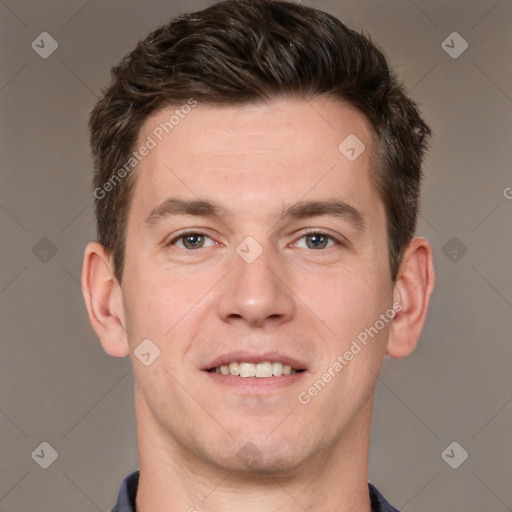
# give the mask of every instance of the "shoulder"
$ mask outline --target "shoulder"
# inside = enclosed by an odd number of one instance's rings
[[[138,487],[139,477],[139,470],[135,470],[124,478],[121,484],[118,495],[117,501],[111,512],[135,512],[135,499]]]
[[[369,490],[370,494],[370,498],[373,512],[400,512],[396,508],[391,505],[374,485],[370,483],[368,483]]]

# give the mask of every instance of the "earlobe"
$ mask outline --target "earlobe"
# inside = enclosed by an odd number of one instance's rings
[[[421,333],[427,315],[430,298],[435,284],[435,277],[432,258],[432,251],[428,242],[424,238],[418,237],[412,239],[405,251],[395,285],[394,294],[395,303],[400,304],[392,324],[385,355],[396,358],[406,357],[414,351]]]
[[[124,357],[130,354],[125,326],[122,296],[122,291],[114,274],[110,256],[102,245],[97,242],[90,242],[85,249],[81,281],[83,294],[92,327],[98,336],[105,351],[110,355],[118,357]]]

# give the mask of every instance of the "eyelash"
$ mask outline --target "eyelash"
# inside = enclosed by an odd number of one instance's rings
[[[335,245],[343,246],[346,245],[344,242],[333,236],[328,233],[322,231],[316,230],[312,230],[305,233],[295,241],[297,241],[307,236],[314,235],[320,235],[326,237],[331,240],[335,242]],[[200,231],[188,231],[180,234],[174,238],[166,245],[171,247],[176,242],[190,235],[199,235],[205,237],[211,238],[208,234]],[[193,252],[199,249],[182,249],[188,252]],[[319,249],[320,250],[324,250],[327,248]]]

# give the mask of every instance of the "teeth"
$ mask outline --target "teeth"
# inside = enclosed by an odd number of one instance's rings
[[[251,377],[263,378],[277,376],[295,374],[297,370],[288,365],[278,362],[271,362],[267,361],[257,364],[242,362],[232,362],[228,364],[221,365],[220,367],[215,368],[215,372],[225,375],[231,374],[229,375],[239,376],[244,378]]]
[[[229,364],[229,373],[232,375],[240,375],[240,367],[239,363],[235,362],[233,362]]]
[[[272,364],[273,368],[273,375],[276,376],[281,376],[283,373],[283,364],[279,362],[276,362]]]
[[[273,367],[272,363],[268,362],[263,362],[265,363],[258,363],[256,366],[256,377],[271,377],[273,374]]]
[[[244,362],[240,363],[240,376],[245,378],[248,377],[255,377],[256,375],[256,368],[254,364],[248,363],[242,363]]]

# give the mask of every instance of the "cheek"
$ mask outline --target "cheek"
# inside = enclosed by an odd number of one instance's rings
[[[320,275],[303,285],[303,296],[308,298],[303,301],[317,312],[319,317],[323,320],[339,334],[346,333],[351,326],[357,326],[372,318],[378,310],[382,301],[380,285],[375,276],[367,269],[346,268],[341,271],[324,276]]]
[[[163,268],[147,265],[142,260],[139,264],[133,265],[126,274],[125,288],[123,295],[125,302],[125,315],[130,341],[130,345],[134,348],[142,339],[149,338],[155,342],[169,361],[175,361],[180,352],[185,351],[187,340],[194,338],[194,330],[199,328],[201,324],[201,315],[205,315],[201,308],[203,299],[215,281],[197,273],[185,273],[177,269]],[[182,335],[185,331],[187,336]]]
[[[324,370],[335,362],[339,356],[351,350],[350,361],[342,372],[344,376],[337,381],[346,381],[345,386],[354,379],[358,383],[361,377],[360,371],[368,375],[368,367],[374,368],[376,374],[384,352],[390,324],[381,325],[380,316],[390,308],[392,301],[392,287],[374,271],[351,268],[323,278],[316,279],[303,286],[299,294],[307,308],[316,314],[311,316],[311,321],[318,326],[319,339],[323,346],[321,351],[324,355],[319,370]],[[375,322],[379,322],[377,332],[375,328]]]
[[[125,271],[125,276],[123,284],[123,295],[127,328],[133,343],[142,336],[156,339],[160,339],[176,322],[176,317],[179,312],[179,304],[184,302],[188,299],[177,293],[176,284],[169,280],[163,279],[161,274],[157,275],[149,271],[141,264],[126,266]]]

